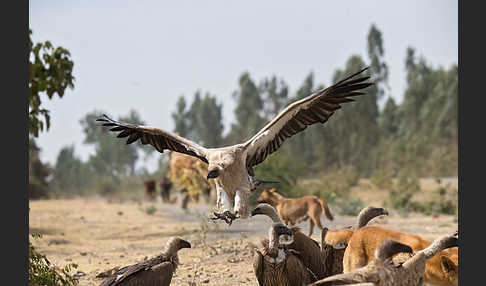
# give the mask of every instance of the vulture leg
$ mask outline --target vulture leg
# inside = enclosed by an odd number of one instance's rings
[[[240,218],[246,218],[249,216],[249,212],[248,208],[249,202],[250,191],[251,190],[242,188],[242,189],[237,190],[235,196],[234,213]]]
[[[233,220],[237,218],[235,215],[230,212],[231,207],[231,203],[228,196],[222,187],[217,184],[216,183],[217,197],[217,202],[216,204],[217,212],[213,212],[214,216],[214,217],[209,218],[212,220],[216,220],[220,219],[225,221],[227,224],[231,225]]]

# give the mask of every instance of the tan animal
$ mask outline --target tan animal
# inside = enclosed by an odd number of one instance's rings
[[[426,248],[412,254],[413,251],[411,247],[391,239],[387,239],[382,242],[375,251],[373,259],[366,266],[359,268],[347,273],[335,275],[318,281],[310,285],[364,285],[359,283],[370,283],[365,285],[382,286],[424,286],[426,262],[440,252],[447,248],[458,246],[458,238],[456,234],[451,236],[447,235],[437,239]],[[394,261],[393,257],[400,253],[409,253],[402,257],[408,257],[398,264]]]
[[[166,150],[170,150],[195,157],[207,164],[207,179],[214,179],[217,195],[215,219],[221,219],[230,224],[235,219],[249,217],[249,200],[254,184],[254,167],[261,163],[271,154],[278,150],[287,139],[304,130],[309,126],[319,123],[324,123],[345,103],[354,101],[351,97],[362,95],[362,90],[373,84],[367,81],[371,76],[358,76],[368,69],[366,68],[353,74],[326,88],[318,90],[312,94],[289,105],[252,137],[248,140],[235,145],[218,148],[207,148],[171,132],[155,127],[118,122],[106,116],[97,120],[103,122],[103,126],[111,127],[110,131],[120,132],[117,137],[122,138],[127,137],[127,145],[140,140],[142,144],[150,144],[162,153]]]
[[[253,269],[260,286],[291,286],[306,285],[317,280],[313,273],[309,271],[301,261],[299,253],[291,249],[286,248],[285,245],[280,243],[280,236],[290,236],[293,234],[291,230],[281,223],[273,223],[269,231],[269,235],[268,240],[261,240],[262,249],[255,252],[253,262]]]
[[[430,246],[431,242],[417,235],[404,233],[379,226],[366,226],[356,231],[352,236],[344,253],[343,262],[344,273],[350,272],[366,265],[372,260],[373,254],[379,245],[386,239],[391,239],[409,245],[416,252]],[[425,278],[425,282],[433,285],[453,286],[458,284],[458,260],[457,250],[441,251],[438,255],[426,261]]]
[[[132,265],[124,267],[118,270],[110,277],[105,279],[99,286],[166,286],[170,285],[172,277],[179,264],[178,251],[183,248],[191,248],[191,244],[189,242],[177,237],[174,237],[169,239],[162,254],[151,259]]]
[[[325,262],[328,275],[327,276],[343,273],[343,259],[346,248],[350,239],[355,231],[367,225],[370,220],[378,216],[384,215],[388,215],[388,211],[382,208],[378,208],[370,206],[361,210],[357,217],[357,221],[354,226],[348,228],[344,228],[336,230],[329,230],[325,227],[321,233],[321,250],[322,254],[325,258]]]
[[[263,191],[257,199],[257,203],[267,203],[276,208],[280,216],[286,225],[295,225],[299,220],[303,219],[310,218],[310,227],[309,236],[311,236],[313,232],[314,224],[322,231],[323,228],[319,218],[323,212],[331,222],[334,218],[329,209],[325,200],[317,197],[318,196],[305,196],[297,198],[287,198],[277,193],[274,187],[271,189],[264,189]]]

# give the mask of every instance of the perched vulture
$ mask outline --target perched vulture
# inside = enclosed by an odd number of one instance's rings
[[[383,208],[378,208],[370,206],[361,210],[358,215],[356,224],[351,227],[334,230],[328,230],[326,226],[321,233],[321,247],[322,255],[324,255],[327,272],[327,276],[343,273],[343,258],[349,240],[355,231],[367,225],[370,220],[378,216],[384,215],[388,215],[388,211]]]
[[[428,247],[415,253],[410,246],[401,243],[394,240],[388,239],[382,242],[375,252],[375,257],[366,266],[344,274],[340,274],[328,277],[310,284],[314,286],[321,285],[361,285],[384,286],[422,286],[425,282],[424,274],[426,261],[444,249],[458,246],[458,238],[457,233],[453,235],[446,235],[438,238]],[[400,253],[409,253],[409,258],[397,264],[393,256]],[[370,283],[368,284],[360,284],[362,283]]]
[[[290,236],[293,232],[284,225],[280,223],[275,223],[270,227],[268,240],[261,240],[262,249],[255,252],[253,262],[253,269],[260,286],[295,286],[306,285],[317,280],[313,273],[304,266],[300,260],[299,253],[286,248],[285,244],[280,244],[280,235]]]
[[[292,237],[281,239],[280,243],[286,245],[288,249],[292,249],[300,254],[300,258],[303,264],[315,275],[318,280],[328,276],[328,271],[326,268],[325,257],[321,253],[321,249],[319,243],[308,236],[301,232],[299,227],[294,226],[290,228],[292,232]],[[275,225],[275,223],[284,225],[276,209],[269,204],[265,203],[261,203],[252,211],[251,215],[265,215],[269,217]]]
[[[356,77],[367,69],[367,68],[347,77],[327,88],[319,90],[308,96],[289,105],[255,135],[246,142],[221,148],[206,148],[192,141],[165,130],[159,128],[119,122],[113,120],[106,116],[96,120],[104,122],[102,126],[112,126],[111,131],[120,132],[117,137],[121,138],[128,137],[127,144],[140,140],[142,144],[150,144],[162,153],[166,149],[196,157],[208,164],[208,170],[207,179],[214,178],[217,191],[217,198],[215,219],[221,219],[230,224],[235,218],[245,218],[249,217],[248,203],[252,188],[256,185],[254,177],[253,167],[261,163],[271,154],[280,148],[286,139],[316,123],[325,123],[343,103],[354,101],[351,97],[365,94],[360,91],[374,83],[366,82],[371,77],[367,76]],[[234,198],[234,212],[231,212],[231,202]]]
[[[99,286],[166,286],[170,285],[173,274],[176,270],[179,264],[178,251],[183,248],[191,248],[191,244],[189,242],[177,237],[174,237],[169,239],[162,254],[151,259],[132,265],[124,267],[115,272],[111,277],[105,279]]]

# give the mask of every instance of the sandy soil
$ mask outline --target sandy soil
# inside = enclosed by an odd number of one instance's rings
[[[179,236],[191,242],[194,248],[180,250],[179,255],[182,264],[173,278],[172,285],[258,285],[252,269],[253,248],[266,233],[271,221],[267,217],[256,216],[246,220],[237,220],[230,227],[222,222],[214,223],[206,219],[212,208],[202,203],[189,205],[190,211],[183,211],[177,204],[164,204],[160,202],[135,202],[111,203],[103,199],[77,198],[79,199],[30,201],[29,226],[31,232],[42,233],[42,238],[33,240],[34,246],[54,263],[61,266],[71,263],[78,263],[77,274],[81,285],[99,285],[102,280],[97,275],[114,267],[122,267],[154,256],[159,253],[170,236]],[[452,232],[457,229],[457,220],[451,216],[428,217],[420,216],[412,216],[402,218],[392,212],[389,217],[375,219],[369,224],[381,224],[401,231],[420,234],[429,239]],[[331,222],[322,217],[323,224],[332,230],[353,224],[354,217],[335,215],[335,220]],[[308,221],[299,225],[308,233]],[[321,232],[315,229],[313,238],[318,239]],[[151,214],[150,209],[156,210]]]

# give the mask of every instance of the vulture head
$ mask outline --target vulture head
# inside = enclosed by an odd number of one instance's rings
[[[274,223],[272,226],[271,231],[274,231],[279,237],[283,235],[285,235],[289,236],[293,235],[293,232],[287,227],[286,226],[279,223]]]
[[[269,204],[265,203],[261,203],[257,205],[257,207],[251,212],[251,216],[258,215],[265,215],[269,217],[272,221],[273,222],[273,226],[278,226],[276,225],[284,226],[284,224],[275,208]],[[291,234],[283,234],[279,235],[279,244],[286,245],[292,244],[294,240],[293,233],[289,233]]]
[[[171,237],[167,242],[165,248],[165,253],[166,253],[172,256],[173,255],[175,255],[180,249],[185,248],[191,248],[191,246],[190,242],[178,237]]]
[[[209,158],[207,180],[213,178],[213,179],[218,177],[223,173],[225,172],[226,168],[234,163],[235,159],[235,158],[232,154],[228,153],[220,152],[215,152],[211,154],[210,153]]]
[[[384,215],[389,215],[388,211],[386,209],[369,206],[361,210],[359,214],[358,215],[358,223],[357,227],[358,229],[366,225],[372,219],[379,216]]]

